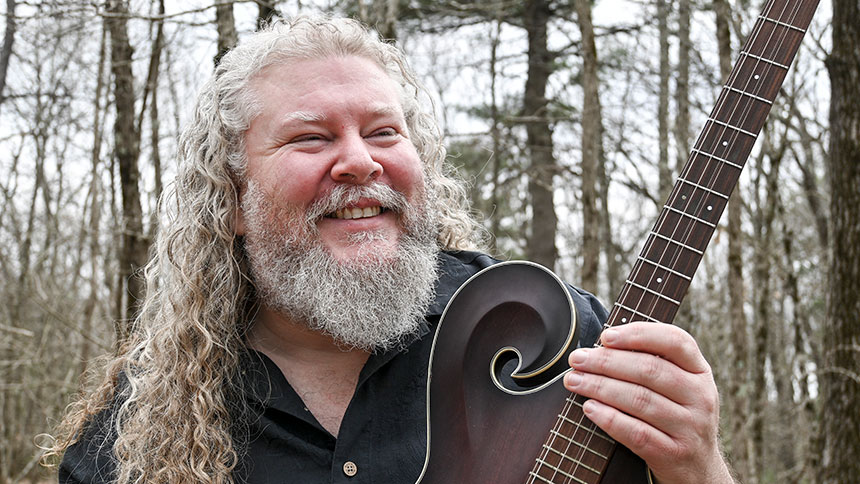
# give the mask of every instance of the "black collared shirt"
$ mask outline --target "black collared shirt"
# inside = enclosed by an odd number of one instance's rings
[[[482,254],[471,252],[443,252],[440,256],[440,276],[437,281],[436,299],[429,309],[418,338],[404,350],[371,355],[361,372],[355,392],[343,418],[337,439],[324,429],[309,411],[275,364],[261,353],[251,352],[244,360],[242,373],[249,383],[246,398],[256,413],[250,424],[250,442],[235,473],[236,482],[259,483],[373,483],[410,484],[415,482],[423,467],[426,443],[426,390],[428,361],[433,338],[431,332],[440,318],[448,301],[460,285],[474,274],[498,261]],[[60,467],[59,479],[60,483],[108,483],[114,475],[110,449],[113,438],[89,433],[80,442],[68,449]],[[570,292],[577,310],[581,346],[594,343],[607,313],[592,295],[570,287]]]

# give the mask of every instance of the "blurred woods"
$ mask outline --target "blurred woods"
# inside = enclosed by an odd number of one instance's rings
[[[176,140],[198,86],[227,49],[270,16],[325,10],[364,19],[405,49],[434,97],[454,167],[470,184],[470,198],[492,236],[492,250],[502,258],[527,258],[554,268],[562,277],[598,294],[607,306],[612,303],[720,90],[722,81],[764,3],[760,0],[546,0],[512,1],[344,0],[325,2],[170,2],[147,0],[6,2],[0,68],[0,389],[0,484],[51,477],[38,466],[39,448],[74,393],[86,384],[82,374],[129,333],[142,282],[137,277],[157,227],[156,200],[174,170]],[[823,0],[676,321],[696,336],[712,366],[722,395],[722,436],[725,449],[743,483],[850,483],[860,476],[860,323],[860,174],[860,44],[858,0]]]

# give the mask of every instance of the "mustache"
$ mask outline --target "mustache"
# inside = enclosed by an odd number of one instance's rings
[[[306,223],[311,224],[325,216],[356,203],[362,199],[370,199],[378,201],[383,209],[402,214],[411,208],[405,195],[382,183],[377,182],[372,184],[359,186],[353,185],[336,185],[332,190],[315,200],[308,208],[306,212]]]

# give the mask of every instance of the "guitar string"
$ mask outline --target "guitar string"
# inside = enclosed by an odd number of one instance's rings
[[[549,439],[545,442],[546,448],[541,449],[539,456],[526,483],[531,484],[535,482],[536,476],[540,471],[540,467],[545,463],[547,458],[549,455],[549,450],[555,443],[557,432],[560,436],[564,419],[558,418],[550,433]],[[566,399],[560,415],[562,415],[569,411],[570,401]],[[555,480],[558,470],[556,465],[553,469],[553,473],[550,479]]]
[[[710,188],[714,188],[714,179],[719,176],[724,163],[718,163],[717,173],[711,173],[711,179],[708,183],[703,185],[701,182],[703,176],[708,173],[709,164],[714,160],[712,159],[706,162],[698,181],[700,186],[705,186]],[[760,19],[751,37],[750,50],[755,46],[755,42],[763,27],[766,20]],[[743,126],[743,124],[747,119],[754,103],[750,102],[744,104],[744,109],[737,127]],[[723,95],[714,110],[714,116],[711,120],[716,120],[717,116],[723,107],[725,107],[729,97],[728,95]],[[695,215],[704,220],[701,213],[702,205],[708,201],[706,197],[697,200],[694,210]],[[740,68],[733,71],[722,90],[725,90],[725,86],[732,86],[739,76]],[[683,190],[680,189],[680,184],[676,184],[679,188],[676,192],[674,189],[670,196],[670,200],[667,202],[669,206],[672,206],[672,199],[677,200],[678,196],[682,195]],[[694,223],[690,223],[683,231],[685,239],[685,242],[689,242],[689,239]],[[763,16],[767,17],[772,11],[773,7],[773,3],[769,2],[762,13]],[[637,268],[633,271],[636,275],[630,280],[636,280],[636,278],[643,265],[642,260],[637,260]],[[769,39],[765,42],[764,49],[773,44],[770,41],[777,30],[775,27],[769,34]],[[730,121],[734,115],[739,103],[742,98],[738,97],[738,102],[732,107],[732,111],[726,121]],[[688,210],[695,198],[690,197],[683,209],[684,213],[691,214]],[[733,146],[739,136],[740,132],[738,131],[729,136],[733,139],[729,146]],[[756,94],[760,94],[759,93],[763,79],[759,75],[758,84],[754,89]],[[743,91],[750,93],[754,92],[748,89],[751,82],[749,77],[745,85]],[[661,220],[658,220],[658,224],[657,233],[662,229],[662,224],[666,222],[665,217]],[[673,263],[677,261],[677,257],[680,255],[681,249],[674,250]],[[788,32],[788,28],[784,27],[785,29],[782,33],[782,38],[779,42],[783,42],[787,36]],[[649,314],[653,311],[657,303],[658,299],[654,299],[650,306]],[[658,272],[659,268],[655,267],[651,272],[649,277],[653,278]],[[644,291],[636,305],[636,309],[638,310],[644,296]],[[673,230],[672,239],[676,241],[674,232],[679,228],[677,224]],[[781,20],[785,10],[784,9],[780,16],[773,20]],[[792,20],[796,17],[797,11],[791,13]],[[724,135],[729,128],[724,126],[722,129]],[[701,138],[703,142],[707,135],[707,130]],[[765,70],[769,71],[772,68],[767,64]],[[686,164],[687,168],[692,168],[691,162]],[[718,123],[712,122],[710,128]],[[741,59],[741,63],[748,59],[749,58]],[[663,254],[664,256],[668,245],[664,249]],[[588,439],[591,440],[593,434],[590,434]],[[650,282],[645,284],[647,288],[650,284]],[[800,2],[795,5],[799,8]],[[585,452],[585,449],[579,453],[581,454]],[[629,290],[629,285],[624,288]],[[678,219],[680,224],[682,219]],[[669,277],[668,272],[665,277]],[[756,64],[760,63],[757,59]],[[752,71],[755,72],[755,66]],[[787,3],[783,8],[787,7]],[[689,170],[687,170],[687,174],[689,174]],[[691,192],[695,193],[695,189]],[[568,482],[566,478],[565,482]],[[572,473],[576,470],[575,468]]]
[[[734,82],[735,81],[736,81],[740,71],[736,69],[735,74],[732,79],[731,77],[729,80],[726,84],[726,86],[732,86]],[[746,120],[748,113],[749,115],[749,109],[745,111],[742,117],[742,121],[740,124],[742,125],[744,120]],[[747,88],[750,83],[749,79],[747,79],[747,86],[744,86],[744,91],[752,93],[754,91],[752,91],[748,89]],[[783,39],[781,40],[784,40],[787,35],[788,31],[785,31],[784,35],[782,35]],[[653,270],[651,275],[653,278],[653,275],[657,273],[657,269]],[[701,174],[703,175],[708,172],[706,167]],[[792,13],[792,17],[796,17],[797,11],[793,12]],[[760,29],[753,34],[757,36],[760,31]],[[776,29],[770,33],[771,38],[773,35],[776,30]],[[691,206],[689,205],[692,201],[692,198],[688,203],[687,201],[687,207]],[[718,165],[720,168],[717,170],[721,171],[722,167],[721,165]],[[689,230],[687,230],[686,236],[688,237],[689,235]],[[767,15],[767,9],[765,9],[764,15]],[[774,20],[781,20],[781,16],[776,19]],[[698,208],[697,213],[701,208],[701,204]],[[746,106],[752,106],[751,102]],[[734,135],[735,140],[736,139],[738,135]],[[758,92],[759,88],[756,88],[756,92]],[[766,42],[765,47],[769,46]],[[734,109],[738,108],[735,105],[733,109]],[[767,69],[769,70],[770,68],[768,65]],[[723,129],[724,133],[727,129]],[[687,227],[689,229],[693,225]],[[703,200],[698,201],[703,203]],[[713,175],[711,176],[712,180],[713,180]],[[676,256],[678,252],[679,251],[676,251]],[[714,112],[718,111],[718,109]],[[799,3],[798,6],[799,8]],[[731,115],[730,118],[731,120]],[[677,193],[676,196],[677,198]]]

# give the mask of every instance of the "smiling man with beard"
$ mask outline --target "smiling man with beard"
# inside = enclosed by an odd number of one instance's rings
[[[291,22],[278,21],[251,36],[225,56],[199,94],[194,115],[181,137],[177,180],[165,198],[157,245],[146,271],[147,291],[133,333],[110,362],[95,389],[70,406],[53,451],[63,456],[58,475],[61,483],[324,482],[413,483],[421,472],[426,450],[426,384],[432,332],[453,292],[468,278],[497,261],[480,252],[482,229],[470,216],[462,187],[444,173],[445,152],[436,122],[420,101],[426,94],[407,65],[404,54],[355,21],[304,16]],[[614,347],[573,352],[580,390],[595,399],[590,417],[648,461],[662,482],[728,482],[716,440],[718,405],[712,377],[693,340],[678,328],[630,325],[617,331]],[[592,346],[607,312],[590,294],[569,287],[578,315],[580,345]],[[638,375],[643,359],[664,369],[667,378]],[[630,410],[630,394],[650,404]]]

